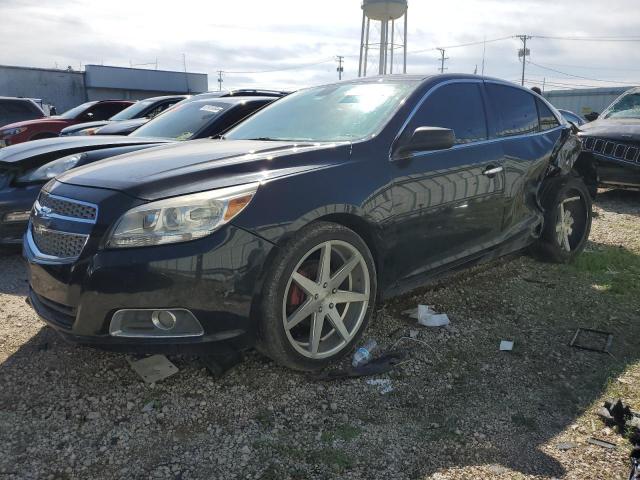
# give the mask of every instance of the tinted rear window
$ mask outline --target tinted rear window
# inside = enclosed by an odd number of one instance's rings
[[[495,134],[496,137],[506,137],[510,136],[534,133],[539,131],[538,115],[534,96],[526,91],[518,88],[502,85],[487,83],[486,85],[489,98],[491,102],[493,109],[498,114],[498,123]]]
[[[543,131],[549,130],[558,127],[560,124],[556,117],[545,103],[539,99],[537,99],[538,109],[539,115],[540,129]]]

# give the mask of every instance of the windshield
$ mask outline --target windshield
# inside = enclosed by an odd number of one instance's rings
[[[57,118],[68,119],[70,120],[75,118],[97,102],[93,101],[94,102],[87,102],[64,112]]]
[[[128,120],[140,117],[143,111],[153,104],[153,102],[143,101],[139,101],[121,111],[115,115],[110,118],[110,120],[119,121]]]
[[[624,95],[615,101],[603,114],[603,118],[640,118],[640,92],[635,92]]]
[[[402,81],[385,83],[354,83],[330,85],[303,90],[283,98],[243,122],[227,134],[224,138],[233,139],[260,139],[294,141],[345,141],[362,139],[372,135],[386,122],[401,104],[402,100],[415,88],[416,82]]]
[[[232,107],[230,104],[217,102],[213,99],[210,101],[193,101],[177,105],[158,116],[130,134],[130,136],[137,137],[153,137],[177,140],[187,140],[192,138],[192,136],[210,123],[224,111]]]

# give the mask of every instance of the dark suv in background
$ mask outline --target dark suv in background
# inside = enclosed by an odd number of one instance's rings
[[[612,187],[632,189],[640,189],[640,88],[634,88],[629,90],[617,99],[594,121],[581,126],[580,136],[582,141],[584,151],[583,155],[593,167],[591,175],[599,185],[606,187]]]
[[[12,97],[0,97],[0,130],[6,125],[17,122],[42,118],[46,117],[44,111],[31,99]],[[5,146],[0,140],[0,147]]]
[[[68,171],[44,186],[35,204],[23,246],[30,268],[30,304],[47,323],[71,341],[139,352],[144,350],[209,349],[224,343],[238,349],[254,345],[282,365],[303,370],[319,369],[349,352],[365,330],[378,300],[415,288],[433,276],[528,247],[543,259],[568,262],[584,248],[591,226],[591,197],[575,165],[581,148],[572,126],[544,99],[514,84],[470,75],[427,76],[374,77],[305,89],[280,99],[239,124],[220,139],[178,143],[121,156]]]

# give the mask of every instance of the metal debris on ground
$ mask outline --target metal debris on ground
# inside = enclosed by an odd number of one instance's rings
[[[513,350],[514,342],[512,341],[502,340],[500,344],[499,350],[502,351],[511,351]]]
[[[606,441],[598,439],[592,437],[587,440],[588,443],[598,446],[603,447],[601,448],[614,449],[616,446],[616,444]]]
[[[568,346],[579,349],[601,353],[607,353],[611,355],[610,349],[613,339],[613,334],[609,332],[599,330],[584,328],[578,328]]]
[[[578,446],[578,444],[573,442],[561,442],[563,443],[559,443],[555,446],[557,450],[564,451],[579,447]]]
[[[169,361],[167,357],[163,355],[155,355],[135,361],[129,360],[128,361],[133,370],[148,384],[155,383],[165,379],[179,371],[175,365]]]
[[[369,385],[375,386],[379,387],[379,392],[384,395],[394,390],[390,379],[369,379],[365,382]]]

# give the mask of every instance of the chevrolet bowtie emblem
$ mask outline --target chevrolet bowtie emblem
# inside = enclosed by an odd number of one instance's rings
[[[39,216],[40,216],[44,218],[48,217],[52,212],[52,209],[48,207],[42,206],[41,206],[39,210]]]

